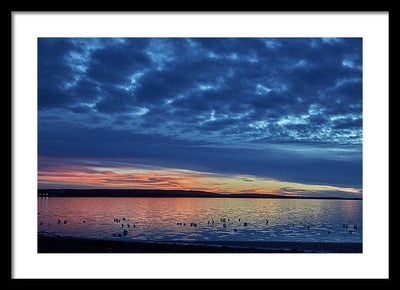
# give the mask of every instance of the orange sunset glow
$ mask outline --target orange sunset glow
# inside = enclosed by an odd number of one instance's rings
[[[361,193],[359,189],[348,187],[341,187],[321,185],[313,185],[288,182],[251,176],[227,175],[208,173],[190,170],[174,169],[146,169],[133,167],[113,170],[101,168],[83,168],[81,169],[74,167],[74,170],[58,171],[38,171],[38,180],[41,187],[46,189],[46,186],[58,187],[67,185],[77,188],[113,188],[130,189],[134,188],[141,189],[188,190],[198,190],[219,193],[245,193],[268,194],[300,195],[306,192],[325,192],[338,191],[346,193],[357,194]]]

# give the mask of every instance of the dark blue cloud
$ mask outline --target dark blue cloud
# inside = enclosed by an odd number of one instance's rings
[[[132,38],[125,39],[106,38],[39,38],[38,46],[39,154],[98,158],[140,158],[150,163],[231,173],[242,173],[273,177],[289,181],[361,185],[362,105],[362,40],[358,38]]]
[[[205,144],[200,142],[177,140],[158,135],[129,133],[125,131],[117,131],[101,129],[63,128],[63,130],[40,130],[39,135],[42,140],[39,144],[42,154],[49,157],[81,160],[90,159],[99,161],[105,166],[118,160],[124,161],[124,165],[148,165],[187,169],[226,174],[240,174],[271,178],[287,181],[318,184],[361,186],[361,160],[357,152],[349,153],[347,158],[336,159],[335,153],[327,148],[319,147],[312,150],[321,150],[320,155],[316,152],[299,154],[303,150],[308,150],[310,148],[270,146],[258,149],[221,147],[219,143]],[[330,157],[326,152],[332,152]]]

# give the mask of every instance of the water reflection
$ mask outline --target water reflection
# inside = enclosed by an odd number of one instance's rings
[[[281,241],[362,242],[362,202],[354,200],[315,200],[293,199],[239,199],[217,198],[59,198],[39,197],[38,202],[38,231],[51,233],[64,236],[68,236],[113,239],[113,238],[154,241]]]

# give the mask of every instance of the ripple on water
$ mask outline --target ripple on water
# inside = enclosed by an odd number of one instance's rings
[[[59,235],[96,238],[112,237],[112,233],[122,234],[124,229],[129,230],[124,239],[149,241],[154,240],[194,241],[211,240],[273,241],[344,242],[362,242],[362,214],[361,201],[321,200],[250,199],[245,199],[151,198],[46,198],[45,203],[39,197],[38,208],[38,231],[45,231]],[[66,224],[57,224],[58,218],[62,221],[67,220]],[[116,218],[121,219],[121,223],[112,222]],[[179,222],[187,224],[185,226],[176,226]],[[197,227],[190,227],[190,223],[196,223]],[[343,228],[343,224],[348,224],[348,229]],[[213,220],[214,224],[207,224]],[[357,223],[357,229],[353,228]]]

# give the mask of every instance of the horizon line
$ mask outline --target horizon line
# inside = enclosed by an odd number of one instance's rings
[[[331,199],[354,200],[362,200],[362,197],[350,197],[314,196],[292,195],[287,195],[280,193],[252,193],[248,192],[240,193],[221,193],[199,190],[192,190],[170,189],[150,189],[128,188],[64,188],[66,189],[58,188],[48,188],[44,189],[38,189],[38,193],[40,197],[40,191],[56,191],[60,194],[60,191],[122,191],[155,191],[167,193],[170,192],[185,193],[183,192],[194,193],[207,194],[213,196],[191,196],[187,195],[175,196],[151,196],[147,195],[141,196],[130,196],[133,197],[191,197],[198,197],[202,198],[213,197],[234,197],[241,198],[239,197],[248,198],[282,198],[305,199]],[[89,196],[79,195],[81,196],[70,196],[73,197],[122,197],[124,196],[97,196],[93,195]],[[55,192],[49,192],[47,194],[57,193]],[[58,197],[56,196],[49,196],[52,197]]]

